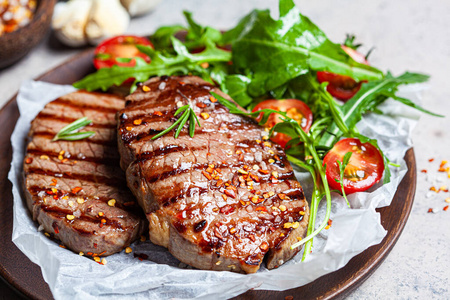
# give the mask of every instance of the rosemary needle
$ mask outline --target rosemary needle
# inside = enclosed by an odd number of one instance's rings
[[[92,131],[80,132],[77,131],[79,130],[86,126],[91,124],[93,122],[86,117],[84,117],[75,121],[64,127],[56,134],[52,140],[52,141],[63,140],[73,141],[87,138],[95,134],[96,133]]]

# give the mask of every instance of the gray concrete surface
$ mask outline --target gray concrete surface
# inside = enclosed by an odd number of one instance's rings
[[[296,1],[302,11],[324,30],[333,41],[341,42],[347,33],[357,34],[358,41],[365,44],[363,51],[376,47],[371,57],[371,63],[385,71],[390,69],[395,75],[407,70],[424,72],[431,75],[430,88],[423,94],[423,104],[430,110],[450,115],[449,87],[450,53],[450,0],[399,0],[391,1],[362,0],[358,1],[342,0],[318,0],[314,1]],[[411,215],[400,239],[386,260],[372,276],[347,298],[352,299],[450,299],[450,264],[449,260],[450,240],[450,210],[446,212],[442,210],[445,205],[444,199],[450,195],[442,192],[427,198],[426,194],[432,183],[426,180],[427,175],[419,172],[416,196]],[[160,25],[184,22],[181,12],[184,8],[193,12],[196,19],[202,23],[225,29],[235,25],[239,18],[255,7],[277,9],[277,0],[232,0],[226,1],[210,0],[206,1],[194,0],[164,0],[152,14],[132,20],[128,33],[149,34]],[[418,170],[427,169],[430,176],[440,175],[438,185],[450,185],[450,180],[442,173],[437,172],[440,160],[450,159],[450,121],[448,117],[441,119],[423,115],[413,135]],[[49,37],[24,59],[10,68],[0,71],[0,107],[14,95],[23,80],[33,78],[59,64],[79,51],[59,47]],[[429,208],[434,208],[438,213],[427,213]],[[427,161],[431,158],[436,158],[433,163]]]

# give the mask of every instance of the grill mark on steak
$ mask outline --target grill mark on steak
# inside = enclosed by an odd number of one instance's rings
[[[98,164],[106,165],[109,166],[113,166],[117,165],[117,161],[118,157],[98,157],[86,156],[84,155],[80,158],[79,158],[75,156],[69,158],[70,160],[77,161],[81,161],[92,162]],[[46,156],[53,158],[58,158],[60,153],[56,152],[44,151],[37,149],[28,149],[27,153],[31,155],[33,155],[37,157]]]
[[[122,203],[120,201],[116,201],[115,206],[119,208],[128,210],[137,214],[141,213],[141,209],[139,208],[134,200]],[[31,194],[35,196],[42,192],[52,191],[50,188],[35,185],[33,186],[29,186],[28,189]],[[84,199],[88,195],[84,195],[83,190],[79,193],[75,194],[70,191],[62,191],[58,198],[58,199],[64,196],[69,196],[74,198],[78,198],[80,197]],[[110,199],[111,201],[111,197],[94,196],[94,199],[107,204]],[[33,203],[43,203],[43,199],[38,199]],[[51,193],[49,196],[53,196]]]
[[[50,140],[49,143],[54,138],[55,134],[54,132],[44,131],[37,131],[33,133],[33,136],[45,138]],[[91,139],[90,138],[89,143],[101,145],[106,146],[114,146],[117,144],[116,141],[110,140],[95,140]],[[71,141],[71,143],[82,143],[85,141],[83,140],[80,140],[76,141]]]
[[[121,129],[120,134],[121,132],[122,140],[126,143],[131,143],[136,140],[139,141],[144,140],[150,140],[156,135],[164,130],[156,130],[152,128],[149,128],[148,131],[141,132],[137,133],[138,134],[125,130]],[[222,122],[223,125],[227,126],[227,130],[244,130],[244,127],[249,124],[232,122],[233,123],[226,122]],[[194,135],[199,135],[211,133],[211,129],[205,129],[201,127],[199,129],[197,126]],[[168,121],[174,122],[179,119],[173,118],[173,114],[172,117],[166,120],[160,120],[157,122],[170,122]],[[179,137],[188,136],[189,132],[183,131],[179,133]],[[133,126],[132,123],[127,122],[123,124],[125,125]],[[144,120],[142,124],[147,124],[152,123],[148,121],[144,123]]]
[[[51,176],[56,178],[60,178],[71,179],[82,181],[91,182],[98,184],[106,185],[111,186],[116,186],[126,188],[126,183],[120,178],[107,177],[99,175],[91,174],[83,174],[63,172],[58,172],[37,168],[29,168],[25,174],[25,175],[32,174],[37,174]]]
[[[115,108],[106,107],[97,105],[82,103],[77,103],[70,100],[70,99],[59,98],[53,101],[52,100],[52,104],[58,105],[71,108],[73,109],[86,110],[92,110],[97,111],[103,113],[108,113],[115,114],[118,110]]]
[[[153,176],[148,177],[147,182],[149,183],[153,183],[159,180],[163,180],[176,175],[189,172],[195,170],[206,169],[210,163],[206,163],[202,164],[192,164],[188,166],[187,165],[183,167],[179,167],[170,171],[152,175]],[[245,162],[241,162],[234,164],[228,164],[218,163],[216,167],[223,169],[242,168],[245,164]],[[286,172],[288,173],[283,173],[279,175],[278,180],[281,181],[288,179],[292,179],[295,173],[291,172]],[[259,174],[258,176],[260,180],[259,182],[260,184],[264,183],[269,182],[271,176],[270,174],[264,175]],[[267,162],[269,158],[265,158],[264,162],[268,163]]]
[[[149,151],[143,152],[137,155],[136,158],[136,162],[143,162],[150,159],[154,158],[155,156],[166,155],[172,153],[188,150],[189,150],[189,148],[184,146],[174,145],[167,145],[167,146],[157,149],[153,151]]]
[[[109,219],[105,217],[99,218],[90,217],[86,215],[83,215],[71,221],[66,220],[66,216],[74,213],[70,210],[65,210],[58,207],[45,205],[41,205],[42,210],[56,217],[56,218],[63,219],[67,222],[72,224],[78,221],[82,221],[91,223],[95,225],[103,224],[103,226],[110,226],[114,228],[114,230],[118,230],[123,231],[124,229],[120,223],[114,220]],[[102,222],[102,219],[106,221]]]
[[[204,195],[208,193],[208,188],[201,188],[196,186],[194,187],[178,189],[174,191],[175,196],[157,200],[165,207],[167,207],[178,202],[179,200],[197,195],[200,196]],[[293,190],[285,192],[287,196],[293,199],[303,199],[304,195],[303,190],[297,189],[293,189]],[[276,195],[275,195],[267,199],[272,199],[276,198]],[[292,177],[294,175],[291,175],[291,179]]]
[[[73,122],[78,120],[78,118],[74,118],[58,116],[59,115],[48,113],[43,112],[39,113],[38,118],[44,120],[53,120],[58,121],[69,124]],[[105,124],[91,123],[91,124],[85,127],[86,128],[116,128],[116,124]]]

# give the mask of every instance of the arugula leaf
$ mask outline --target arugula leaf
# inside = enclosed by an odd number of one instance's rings
[[[398,77],[393,77],[389,72],[384,79],[364,83],[358,93],[347,102],[341,106],[342,116],[342,120],[348,128],[356,128],[356,124],[362,119],[363,114],[375,108],[387,99],[387,95],[395,94],[399,86],[405,84],[419,83],[427,81],[429,76],[421,74],[407,72]],[[326,147],[331,147],[344,134],[339,127],[335,120],[328,129],[319,142],[319,145]],[[417,108],[418,106],[402,99],[403,103],[411,106]]]
[[[243,75],[230,75],[225,77],[222,90],[226,93],[240,105],[240,106],[245,107],[252,103],[253,99],[247,92],[248,86],[251,81],[252,80]]]
[[[342,50],[340,45],[332,43],[320,29],[298,11],[291,0],[280,0],[280,20],[273,20],[268,10],[263,11],[255,10],[246,17],[231,31],[225,34],[224,41],[233,41],[233,63],[237,70],[250,70],[253,74],[253,79],[249,87],[249,95],[254,96],[259,96],[284,84],[290,80],[313,70],[327,71],[352,77],[358,80],[371,80],[383,78],[382,72],[372,67],[357,63],[353,60]]]
[[[172,44],[171,39],[175,34],[181,31],[186,30],[187,30],[184,26],[178,25],[174,25],[172,26],[163,26],[157,29],[150,37],[150,39],[153,45],[156,50],[164,50],[170,48]]]
[[[140,51],[144,52],[150,56],[152,60],[148,65],[144,60],[139,57],[135,58],[137,64],[133,67],[121,67],[116,65],[111,68],[103,68],[75,83],[74,87],[90,91],[100,89],[104,91],[114,85],[119,85],[131,77],[135,78],[135,83],[144,81],[153,76],[186,74],[190,73],[201,76],[205,78],[209,77],[205,70],[199,65],[204,62],[228,62],[231,58],[231,53],[218,48],[213,44],[208,44],[207,48],[203,52],[196,54],[191,54],[186,47],[180,41],[173,37],[171,39],[176,55],[165,55],[160,51],[155,51],[148,47],[138,47]]]

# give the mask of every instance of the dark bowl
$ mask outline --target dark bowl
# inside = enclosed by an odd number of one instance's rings
[[[37,0],[37,7],[34,16],[29,24],[12,32],[0,35],[0,68],[6,67],[14,63],[23,57],[44,38],[50,26],[54,6],[57,0]]]

